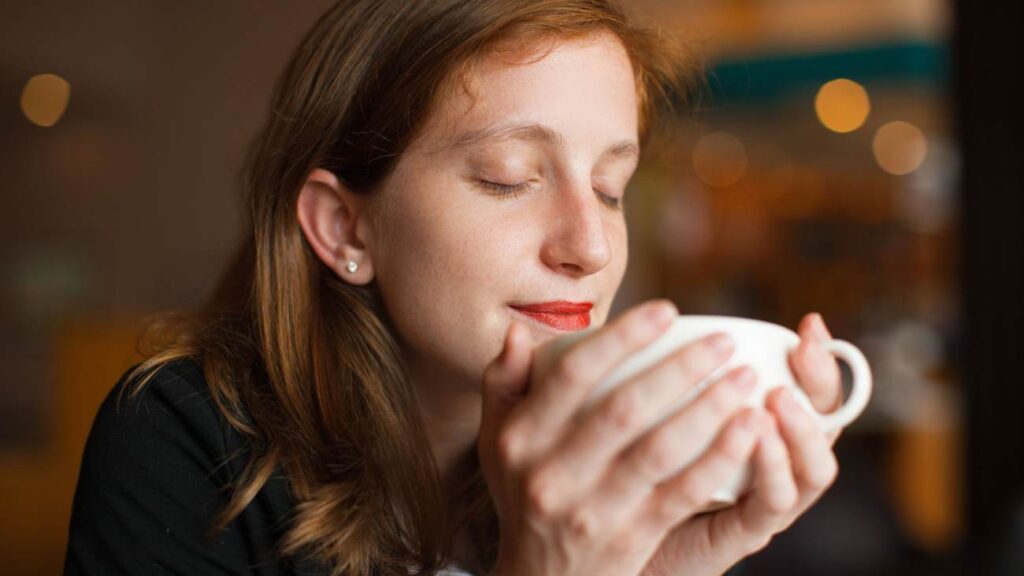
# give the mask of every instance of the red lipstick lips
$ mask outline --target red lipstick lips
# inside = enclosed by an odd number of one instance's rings
[[[564,301],[556,301],[523,305],[512,305],[514,309],[554,328],[566,331],[573,331],[587,328],[591,322],[589,313],[593,306],[590,302],[575,303]]]

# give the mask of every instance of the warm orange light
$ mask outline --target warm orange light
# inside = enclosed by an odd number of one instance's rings
[[[37,125],[45,127],[53,126],[63,115],[68,104],[70,93],[70,84],[62,78],[53,74],[42,74],[33,77],[27,82],[22,92],[20,104],[23,112],[27,119]]]
[[[718,132],[703,136],[697,143],[693,151],[692,161],[697,176],[705,183],[714,187],[727,187],[737,183],[742,177],[746,170],[748,161],[746,148],[740,140],[730,134],[723,132]]]
[[[819,89],[815,102],[815,107],[818,118],[826,128],[839,133],[851,132],[861,127],[866,121],[871,109],[870,100],[866,89],[858,83],[848,79],[841,78],[826,83]]]
[[[927,155],[928,149],[927,140],[921,130],[912,124],[901,121],[895,121],[886,124],[879,128],[875,135],[873,142],[873,152],[878,165],[885,171],[891,174],[901,176],[915,172],[921,166]]]

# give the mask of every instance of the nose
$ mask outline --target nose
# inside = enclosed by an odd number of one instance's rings
[[[587,178],[586,182],[565,186],[552,196],[551,217],[547,220],[551,225],[546,236],[541,256],[546,265],[557,272],[575,277],[582,277],[596,272],[603,268],[612,260],[612,249],[606,233],[603,210],[608,210],[600,203]]]

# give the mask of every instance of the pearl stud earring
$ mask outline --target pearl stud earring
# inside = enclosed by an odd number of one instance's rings
[[[355,273],[358,269],[358,264],[354,261],[349,261],[346,266],[347,271],[350,273]]]

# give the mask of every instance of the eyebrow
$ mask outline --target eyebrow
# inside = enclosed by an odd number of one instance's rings
[[[486,142],[512,140],[552,144],[559,147],[564,146],[565,140],[561,134],[547,126],[532,122],[497,124],[479,129],[466,132],[456,137],[450,146],[451,149],[459,149],[479,145]],[[632,140],[622,140],[608,147],[600,156],[605,157],[639,157],[640,151],[638,144]]]

